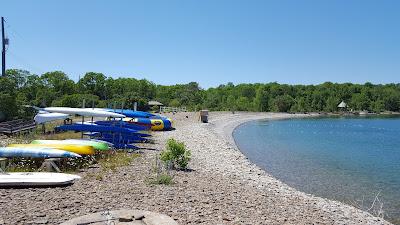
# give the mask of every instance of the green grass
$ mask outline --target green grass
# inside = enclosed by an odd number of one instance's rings
[[[119,167],[127,166],[136,158],[140,156],[140,154],[136,153],[129,153],[120,151],[116,151],[116,152],[106,155],[98,160],[99,165],[100,165],[102,170],[105,171],[114,171]]]
[[[162,173],[153,178],[148,179],[148,183],[151,185],[169,185],[173,184],[173,177],[165,173]]]

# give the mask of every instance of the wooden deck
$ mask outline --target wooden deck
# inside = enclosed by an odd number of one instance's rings
[[[14,120],[0,123],[0,133],[8,135],[12,135],[18,133],[34,130],[32,129],[36,128],[36,123],[32,120],[27,120],[17,119],[19,120]]]

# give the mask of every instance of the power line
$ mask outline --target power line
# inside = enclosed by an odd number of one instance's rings
[[[7,30],[12,32],[9,34],[13,33],[13,36],[16,37],[17,37],[23,40],[24,39],[22,35],[13,28],[7,21],[7,20],[4,19],[4,23],[5,22],[7,26]]]
[[[7,45],[7,49],[5,49],[13,59],[20,63],[21,65],[28,68],[33,72],[37,72],[38,75],[44,73],[43,70],[31,64],[26,60],[24,58],[17,55],[8,49],[9,47],[8,43]],[[24,40],[23,36],[21,34],[11,27],[11,26],[2,16],[3,21],[5,22],[7,26],[7,30],[11,31],[13,36],[16,37],[21,38],[19,39]],[[11,34],[10,32],[9,34]]]
[[[16,54],[11,51],[8,51],[8,52],[12,58],[21,63],[25,67],[27,67],[33,71],[31,72],[37,72],[38,75],[43,74],[44,74],[44,70],[41,69],[35,66],[34,66],[28,62],[28,61],[21,57],[16,55]]]

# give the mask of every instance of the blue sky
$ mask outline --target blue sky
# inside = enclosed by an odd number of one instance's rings
[[[255,1],[216,0],[148,1],[28,1],[10,0],[0,2],[0,15],[6,18],[6,28],[10,42],[8,53],[8,68],[18,68],[25,69],[37,74],[49,71],[60,70],[66,72],[74,81],[88,71],[101,72],[108,76],[145,78],[159,84],[172,84],[196,81],[205,88],[229,82],[237,83],[274,82],[296,84],[315,84],[327,81],[363,83],[369,81],[376,83],[400,83],[400,1],[393,0],[379,1],[356,0],[270,1],[265,0]]]

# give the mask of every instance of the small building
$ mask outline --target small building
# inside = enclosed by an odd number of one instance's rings
[[[344,101],[340,101],[342,102],[336,107],[338,107],[340,111],[345,111],[347,109],[347,105]]]
[[[161,108],[163,105],[163,104],[157,101],[150,101],[149,100],[148,105],[152,107],[154,106],[158,106],[159,107],[159,111],[161,112]]]

